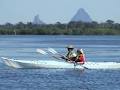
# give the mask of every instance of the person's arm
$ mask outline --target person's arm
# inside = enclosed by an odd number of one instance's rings
[[[78,54],[77,56],[76,54],[75,62],[77,62],[79,58]]]

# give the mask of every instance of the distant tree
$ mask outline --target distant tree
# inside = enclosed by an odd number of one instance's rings
[[[25,25],[23,22],[20,22],[15,25],[16,27],[16,28],[20,29],[24,29]]]
[[[32,22],[27,22],[26,26],[28,27],[26,28],[33,28],[33,26]]]
[[[98,26],[98,22],[94,21],[92,21],[91,24],[92,28],[97,28]]]
[[[114,21],[110,20],[107,20],[105,25],[109,28],[113,28]]]
[[[6,23],[4,26],[6,27],[4,28],[12,28],[13,26],[14,25],[10,23]]]
[[[107,20],[106,23],[110,24],[114,24],[114,21],[110,20]]]
[[[60,22],[56,22],[57,26],[58,25],[62,24]]]

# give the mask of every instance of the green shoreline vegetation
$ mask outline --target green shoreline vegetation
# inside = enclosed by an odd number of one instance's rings
[[[103,23],[99,23],[94,21],[90,23],[76,22],[70,22],[67,24],[63,24],[59,22],[58,22],[55,24],[49,24],[37,25],[33,24],[30,22],[29,22],[26,24],[25,24],[21,22],[20,22],[16,24],[7,23],[3,25],[0,25],[0,35],[16,35],[14,34],[19,35],[120,35],[120,24],[118,23],[113,23],[115,22],[111,20],[107,20],[107,21]]]

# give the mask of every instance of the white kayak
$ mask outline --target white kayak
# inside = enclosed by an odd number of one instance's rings
[[[34,68],[32,69],[37,68],[59,68],[57,69],[62,68],[74,68],[74,65],[75,64],[66,62],[62,61],[64,62],[60,61],[56,61],[44,60],[35,60],[33,61],[29,60],[31,61],[25,60],[18,60],[10,59],[3,57],[2,56],[2,60],[4,64],[10,67],[17,68]],[[84,69],[82,66],[78,65],[77,64],[76,68],[83,69]]]
[[[70,68],[85,69],[120,69],[120,63],[114,62],[87,62],[83,65],[77,64],[78,65],[74,65],[74,63],[67,62],[61,61],[53,61],[47,60],[49,61],[45,60],[36,60],[32,61],[24,60],[18,60],[10,59],[3,57],[2,58],[2,62],[6,65],[13,68],[33,68],[31,69],[38,68],[55,68],[59,69],[62,68],[60,69],[65,68]]]

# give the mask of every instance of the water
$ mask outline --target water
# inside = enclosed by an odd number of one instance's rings
[[[16,69],[10,68],[1,64],[0,65],[0,90],[51,90],[120,90],[120,70],[88,70],[68,69]],[[111,61],[120,62],[120,36],[0,36],[0,57],[2,56],[10,58],[26,60],[37,60],[41,59],[48,60],[55,59],[50,56],[51,55],[46,55],[46,56],[36,53],[36,48],[41,48],[45,49],[49,47],[53,48],[61,53],[65,54],[66,52],[64,47],[65,47],[69,44],[73,45],[77,48],[83,48],[85,52],[87,60],[88,61],[97,61],[95,62],[104,61]]]

